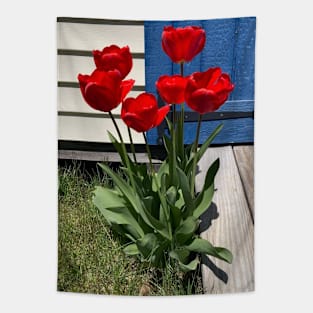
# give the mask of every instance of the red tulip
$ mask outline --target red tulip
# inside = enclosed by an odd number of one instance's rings
[[[168,104],[180,104],[184,102],[185,100],[185,96],[184,96],[186,84],[187,82],[187,78],[179,75],[176,75],[170,76],[165,75],[160,77],[156,83],[156,86],[159,93],[162,99]]]
[[[157,101],[156,97],[152,94],[148,93],[142,93],[136,98],[128,98],[122,103],[122,107],[121,116],[123,120],[128,127],[132,128],[138,132],[144,132],[150,129],[159,125],[164,119],[170,108],[168,104],[158,109]]]
[[[121,103],[134,84],[135,81],[131,79],[130,80],[122,81],[120,74],[117,70],[113,71],[102,71],[97,69],[90,75],[85,75],[79,74],[78,77],[81,92],[85,101],[94,109],[105,112],[109,112],[116,107]]]
[[[165,26],[162,35],[162,47],[165,52],[171,59],[175,63],[189,62],[199,53],[201,52],[204,46],[206,40],[205,33],[204,29],[197,26],[187,26],[183,28],[175,28],[172,26]]]
[[[132,67],[132,56],[128,46],[121,48],[115,45],[110,45],[112,46],[105,47],[102,51],[96,50],[93,51],[93,55],[95,64],[97,68],[106,71],[113,70],[117,70],[121,73],[122,79],[126,77],[130,71]]]
[[[228,97],[230,92],[234,89],[234,84],[232,84],[229,75],[225,73],[222,73],[222,69],[218,68],[211,68],[204,72],[198,72],[191,74],[188,80],[185,91],[185,97],[187,105],[192,109],[197,112],[201,114],[212,112],[216,110],[226,101]]]

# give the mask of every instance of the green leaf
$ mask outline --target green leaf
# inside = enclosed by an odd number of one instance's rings
[[[138,255],[140,253],[136,244],[134,243],[132,244],[130,244],[123,249],[124,253],[127,255]]]
[[[177,195],[177,191],[175,187],[173,186],[171,186],[166,192],[166,197],[168,201],[171,205],[174,205],[176,201]]]
[[[168,183],[169,178],[169,174],[165,173],[164,172],[161,176],[161,185],[160,183],[159,187],[162,195],[163,194],[167,191],[166,190]]]
[[[206,150],[217,135],[222,129],[223,128],[223,124],[219,124],[211,134],[201,146],[194,156],[192,153],[193,149],[193,145],[190,146],[191,151],[190,152],[190,157],[187,163],[185,173],[186,171],[186,175],[189,176],[191,171],[192,171],[193,162],[193,158],[196,157],[197,159],[196,163],[200,162],[199,161],[202,157]]]
[[[199,218],[209,207],[212,201],[214,193],[214,183],[211,184],[211,185],[202,192],[201,197],[199,197],[199,201],[197,202],[196,200],[196,207],[193,213],[193,215],[195,218]]]
[[[180,261],[179,265],[181,269],[185,272],[192,271],[196,270],[197,267],[200,262],[198,257],[196,256],[194,260],[193,260],[187,264],[181,263]]]
[[[188,216],[192,215],[194,208],[194,200],[193,202],[191,191],[190,193],[190,188],[187,176],[185,174],[178,166],[177,169],[176,173],[177,172],[179,179],[179,185],[182,191],[186,207],[186,216]]]
[[[185,202],[183,196],[182,191],[183,190],[179,189],[177,195],[178,193],[177,201],[175,202],[175,206],[178,208],[182,211],[185,205]]]
[[[142,203],[138,197],[133,191],[133,190],[128,184],[112,171],[109,167],[104,164],[99,164],[100,167],[112,178],[114,182],[120,190],[130,204],[134,209],[142,218],[149,226],[153,228],[165,237],[170,239],[170,236],[166,227],[166,226],[161,223],[151,215],[148,211],[142,204]]]
[[[215,129],[201,146],[197,153],[197,163],[201,159],[206,150],[214,139],[219,133],[222,129],[223,128],[223,124],[219,124]]]
[[[206,174],[204,185],[202,190],[197,197],[195,203],[196,208],[195,209],[193,213],[193,217],[199,218],[208,208],[211,203],[214,193],[214,179],[219,168],[219,158],[212,163]]]
[[[182,270],[186,272],[188,271],[192,271],[196,269],[198,264],[199,264],[199,259],[196,255],[195,259],[186,264],[186,262],[188,262],[188,260],[190,253],[188,250],[184,249],[177,249],[175,250],[174,250],[169,253],[170,257],[177,260],[179,265]]]
[[[121,207],[126,206],[126,204],[124,200],[115,190],[111,189],[105,187],[97,186],[94,191],[93,193],[94,193],[93,201],[96,206],[99,207],[108,209],[109,208],[117,208]]]
[[[107,221],[111,224],[125,225],[129,225],[128,229],[132,236],[137,238],[143,236],[144,232],[138,223],[135,217],[130,212],[122,198],[119,197],[114,191],[107,188],[101,187],[96,187],[93,198],[93,202]]]
[[[170,250],[169,256],[170,254],[170,257],[179,261],[183,263],[187,262],[190,254],[190,251],[186,249],[176,249],[171,251]]]
[[[132,188],[120,177],[108,166],[104,164],[98,163],[101,168],[110,176],[116,185],[127,199],[136,211],[138,213],[140,213],[142,207],[140,202],[138,198],[135,195]]]
[[[163,136],[163,140],[164,146],[166,150],[168,155],[170,154],[171,146],[171,140],[168,136],[164,135]]]
[[[159,187],[161,186],[161,180],[162,176],[164,173],[169,174],[169,165],[167,160],[164,160],[155,176]],[[152,190],[156,192],[157,192],[157,185],[155,181],[155,179],[153,179],[152,182]]]
[[[197,238],[193,240],[193,242],[189,245],[183,247],[187,250],[210,255],[227,262],[228,263],[232,263],[233,258],[232,254],[228,249],[220,247],[215,247],[208,241],[204,239],[200,238]]]
[[[192,238],[195,233],[195,232],[199,225],[199,221],[193,217],[191,216],[190,216],[185,220],[184,220],[182,224],[176,229],[175,236],[176,240],[179,245],[182,245]]]
[[[137,240],[136,244],[138,248],[139,251],[144,258],[144,259],[149,260],[149,259],[153,253],[158,247],[158,241],[156,235],[152,233],[148,233],[142,238]]]
[[[127,154],[125,154],[125,150],[123,148],[122,143],[118,142],[118,141],[109,130],[108,132],[107,130],[109,138],[112,143],[119,154],[122,162],[125,166],[127,165],[126,158],[127,158],[131,161]]]
[[[174,205],[175,206],[171,206],[170,215],[171,213],[172,228],[175,229],[180,225],[182,218],[182,213],[181,209],[178,208]]]

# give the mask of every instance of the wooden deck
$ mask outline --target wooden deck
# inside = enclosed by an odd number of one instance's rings
[[[220,166],[215,181],[215,191],[212,204],[202,218],[201,231],[201,237],[206,239],[216,246],[225,247],[232,251],[234,258],[232,264],[228,264],[213,257],[203,256],[202,269],[202,276],[205,293],[222,293],[254,291],[254,164],[254,152],[253,145],[248,146],[226,146],[213,148],[209,148],[198,164],[198,168],[199,172],[196,179],[196,189],[199,190],[203,185],[206,172],[211,163],[218,158],[220,159]]]

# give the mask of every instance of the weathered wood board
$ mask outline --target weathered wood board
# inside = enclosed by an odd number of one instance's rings
[[[220,159],[220,167],[215,179],[215,191],[212,204],[205,214],[201,228],[201,237],[210,241],[213,245],[228,248],[233,254],[234,259],[232,265],[212,257],[203,256],[202,269],[202,276],[205,293],[226,293],[254,291],[254,227],[244,189],[237,166],[233,150],[231,146],[225,146],[223,147],[209,148],[201,159],[198,164],[199,172],[196,178],[196,187],[197,191],[201,189],[203,185],[206,172],[210,165],[218,158]]]
[[[244,188],[247,199],[252,216],[254,220],[254,145],[242,145],[240,146],[234,146],[233,149],[237,165],[239,172]]]
[[[69,150],[58,150],[58,159],[79,160],[94,161],[105,162],[103,161],[110,162],[121,162],[121,160],[120,155],[116,152],[109,152],[91,151]],[[149,163],[149,159],[146,153],[138,153],[137,151],[136,156],[137,162],[142,163]],[[161,162],[160,160],[156,159],[152,159],[153,164],[160,164]],[[128,154],[133,161],[133,157],[131,153]]]

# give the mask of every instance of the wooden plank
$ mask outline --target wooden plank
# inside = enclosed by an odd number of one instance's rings
[[[95,70],[95,66],[94,61],[92,57],[79,56],[65,55],[58,55],[57,59],[58,61],[58,70],[57,77],[58,81],[67,81],[78,82],[77,77],[78,73],[85,74],[91,74]],[[125,79],[130,79],[130,78],[135,80],[135,85],[145,85],[145,63],[144,59],[133,59],[133,65],[132,69]]]
[[[131,52],[138,53],[144,52],[144,25],[110,25],[92,24],[70,23],[57,22],[57,48],[60,49],[88,50],[99,49],[99,50],[106,46],[115,44],[121,47],[128,45],[130,48]]]
[[[201,231],[201,237],[210,241],[213,245],[228,248],[233,254],[234,257],[232,265],[212,257],[203,257],[202,274],[204,289],[205,293],[224,293],[254,291],[254,229],[250,213],[232,149],[229,145],[223,147],[209,148],[199,162],[199,172],[196,179],[196,191],[201,190],[207,170],[214,160],[220,157],[220,167],[215,180],[215,192],[212,204],[202,218]]]
[[[116,152],[107,152],[89,151],[67,150],[58,150],[58,159],[80,160],[91,161],[96,161],[103,162],[101,161],[114,162],[120,162],[121,160],[119,154]],[[149,163],[149,161],[148,157],[146,153],[136,153],[136,158],[138,163]],[[156,159],[152,159],[153,164],[160,164],[161,162],[160,160]],[[132,153],[128,153],[132,160],[133,158]]]
[[[254,145],[247,145],[245,146],[234,146],[233,149],[240,175],[243,185],[248,202],[252,217],[254,219]]]
[[[80,89],[78,88],[59,87],[57,91],[58,112],[71,112],[97,114],[103,114],[103,112],[92,109],[84,100],[81,93]],[[131,91],[126,97],[137,97],[141,92],[139,91]],[[120,114],[121,110],[121,105],[111,111],[114,114]]]
[[[118,136],[112,121],[110,118],[98,117],[67,116],[66,116],[58,115],[58,140],[74,140],[78,141],[99,142],[105,142],[109,143],[111,142],[107,133],[109,130],[117,139]],[[129,138],[127,128],[123,121],[120,119],[116,119],[119,128],[125,143],[129,143]],[[144,144],[144,139],[142,134],[132,130],[131,132],[132,134],[133,142],[139,144]]]
[[[224,125],[223,129],[215,138],[213,142],[215,144],[243,143],[252,143],[254,139],[254,119],[249,117],[247,118],[241,118],[224,120],[206,121],[202,121],[201,126],[201,130],[199,139],[199,143],[203,143],[217,126],[222,123]],[[185,144],[189,144],[195,141],[197,122],[185,122],[184,128],[185,130],[185,136],[184,140]],[[148,133],[148,140],[150,144],[157,144],[159,135],[157,128],[152,128]]]

